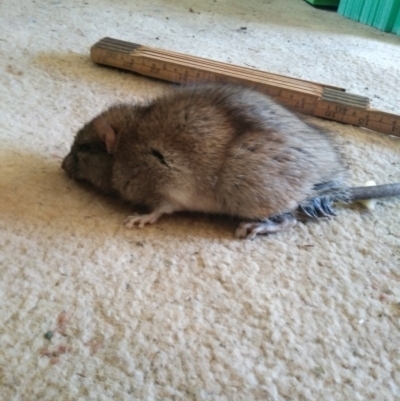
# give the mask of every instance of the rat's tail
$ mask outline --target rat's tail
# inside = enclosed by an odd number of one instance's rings
[[[314,189],[320,193],[320,194],[299,205],[296,211],[296,215],[299,219],[310,218],[332,217],[336,215],[333,206],[334,202],[350,203],[354,201],[376,199],[400,195],[400,183],[388,184],[374,186],[358,187],[345,188],[345,189],[334,188],[332,183],[317,184]]]

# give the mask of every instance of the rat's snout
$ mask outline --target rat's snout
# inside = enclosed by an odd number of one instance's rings
[[[72,177],[75,169],[75,165],[74,158],[71,152],[64,158],[64,159],[61,166],[63,170],[67,173],[69,177]]]
[[[68,172],[70,169],[71,161],[72,157],[70,152],[63,160],[62,165],[61,164],[62,169],[68,173]]]
[[[61,166],[64,171],[66,171],[66,165],[67,161],[66,163],[67,157],[65,157],[63,161]]]

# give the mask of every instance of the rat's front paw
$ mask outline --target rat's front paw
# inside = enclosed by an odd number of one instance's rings
[[[139,215],[135,215],[129,216],[125,219],[123,223],[125,227],[130,229],[134,227],[136,224],[139,228],[143,228],[146,224],[151,224],[155,223],[162,214],[158,213],[149,213],[151,214]]]

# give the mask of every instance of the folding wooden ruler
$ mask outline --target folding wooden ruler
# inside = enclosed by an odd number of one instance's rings
[[[369,99],[365,97],[347,93],[345,89],[265,72],[170,51],[153,48],[142,45],[110,38],[103,38],[91,47],[91,58],[94,62],[135,72],[144,75],[164,80],[178,83],[201,82],[210,82],[239,83],[254,87],[265,92],[278,101],[302,113],[362,127],[379,132],[396,136],[400,136],[400,116],[369,108]]]

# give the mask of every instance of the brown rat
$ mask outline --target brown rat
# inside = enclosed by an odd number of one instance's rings
[[[179,211],[193,211],[233,215],[243,220],[236,232],[236,236],[251,238],[260,233],[270,233],[290,227],[296,223],[296,210],[301,210],[307,215],[333,215],[329,202],[322,195],[340,193],[344,185],[344,168],[337,150],[325,132],[309,124],[264,94],[240,86],[206,84],[194,86],[179,87],[145,104],[122,104],[113,106],[89,122],[77,133],[70,152],[63,161],[62,167],[73,179],[88,181],[103,192],[114,192],[131,203],[148,206],[150,214],[130,216],[125,221],[127,228],[154,223],[163,214]]]

